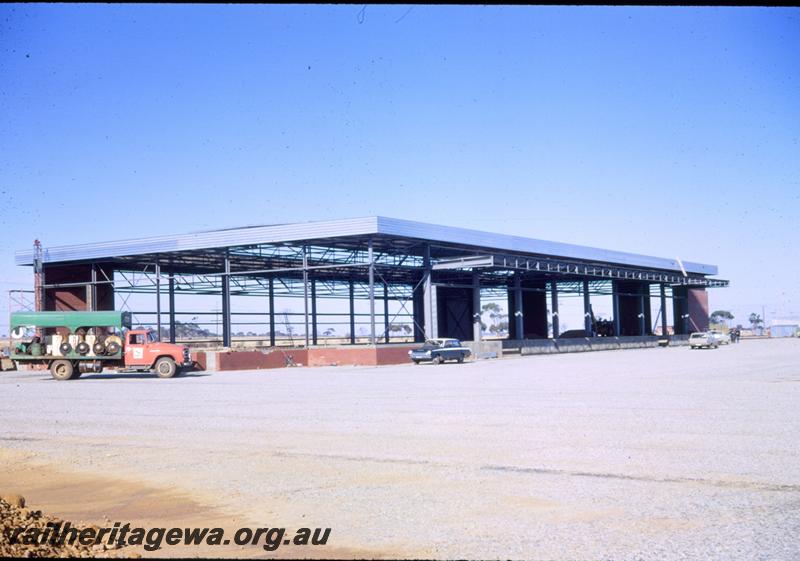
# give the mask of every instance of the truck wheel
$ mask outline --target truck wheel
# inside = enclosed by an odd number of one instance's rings
[[[175,362],[172,358],[166,357],[162,357],[157,360],[155,364],[155,371],[159,378],[170,378],[174,377],[177,371],[177,366]]]
[[[420,363],[420,361],[415,359],[414,361],[413,359],[413,362],[415,365],[419,365]]]
[[[440,365],[444,363],[444,358],[440,355],[439,355],[434,358],[434,360],[435,364]]]
[[[465,359],[465,355],[463,353],[461,354],[460,354],[457,360],[458,363],[463,363]]]
[[[65,360],[56,360],[51,364],[50,371],[53,378],[62,381],[72,379],[75,373],[75,370],[72,362]]]

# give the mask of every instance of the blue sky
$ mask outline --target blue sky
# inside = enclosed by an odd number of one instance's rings
[[[763,306],[770,317],[800,317],[800,266],[797,225],[800,206],[800,9],[701,8],[388,6],[28,5],[0,5],[0,224],[5,240],[0,249],[0,291],[31,286],[31,270],[13,266],[13,250],[29,247],[37,236],[47,246],[242,225],[373,215],[384,215],[716,264],[732,287],[711,292],[711,308],[732,310],[740,321]],[[7,317],[6,297],[0,298],[0,333]]]

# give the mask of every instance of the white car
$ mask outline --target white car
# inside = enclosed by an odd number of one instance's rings
[[[696,332],[691,334],[689,338],[689,344],[691,349],[704,347],[711,348],[716,348],[719,346],[719,342],[711,332],[706,331],[704,332]]]
[[[729,333],[725,333],[715,330],[710,331],[714,336],[718,343],[726,345],[731,343],[731,341]]]

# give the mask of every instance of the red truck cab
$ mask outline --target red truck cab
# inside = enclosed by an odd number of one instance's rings
[[[125,332],[124,349],[124,364],[126,368],[154,370],[159,377],[166,378],[173,377],[182,368],[190,368],[194,365],[191,360],[188,347],[176,344],[159,342],[155,332],[148,329],[136,329]]]

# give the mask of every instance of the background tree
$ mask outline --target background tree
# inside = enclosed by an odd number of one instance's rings
[[[389,333],[392,334],[396,333],[398,334],[402,333],[406,335],[411,334],[412,330],[410,326],[406,324],[400,324],[392,323],[389,327]]]
[[[751,313],[749,317],[749,322],[750,322],[752,326],[754,331],[758,330],[760,325],[763,324],[763,320],[758,313]]]
[[[729,321],[734,319],[734,315],[730,311],[724,310],[717,310],[712,313],[709,317],[709,322],[717,324],[726,323]]]
[[[481,308],[481,315],[488,313],[492,323],[488,330],[492,333],[497,333],[499,330],[499,324],[506,315],[503,313],[503,309],[495,302],[485,303]],[[481,320],[482,331],[486,330],[485,324]]]

